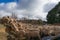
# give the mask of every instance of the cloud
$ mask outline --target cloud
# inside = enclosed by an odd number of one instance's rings
[[[10,2],[12,3],[0,3],[0,14],[4,16],[8,15],[12,15],[10,14],[17,8],[17,4],[14,2]]]
[[[10,13],[3,10],[0,10],[0,17],[6,16],[10,15],[8,16],[12,15]]]
[[[50,3],[58,3],[60,0],[49,0]]]
[[[21,0],[19,3],[19,4],[22,9],[26,9],[27,11],[26,15],[29,14],[27,15],[32,15],[31,18],[35,17],[35,18],[39,17],[37,18],[42,18],[40,17],[45,18],[45,14],[47,14],[43,12],[43,8],[44,4],[45,4],[49,1],[45,0],[47,1],[39,0],[28,0],[24,1],[26,0]],[[21,3],[20,4],[20,2],[21,2]],[[42,2],[43,2],[43,3],[42,4]]]
[[[49,3],[45,4],[43,10],[44,8],[44,12],[48,12],[58,4],[55,3]]]
[[[10,10],[16,9],[17,5],[15,2],[10,2],[12,3],[7,3],[6,6],[7,9]]]
[[[18,0],[18,3],[15,2],[9,2],[9,3],[0,3],[0,14],[4,16],[6,15],[11,15],[12,13],[16,13],[19,18],[26,17],[30,18],[30,19],[42,19],[42,20],[46,20],[46,15],[47,15],[49,9],[50,10],[51,9],[51,5],[55,5],[55,3],[57,3],[56,1],[58,0],[55,0],[55,1],[51,1],[51,0],[50,1],[49,0]],[[51,4],[51,3],[54,3],[54,4]],[[59,1],[58,1],[59,2]]]

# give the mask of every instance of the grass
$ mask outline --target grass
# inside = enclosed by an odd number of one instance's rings
[[[4,25],[0,24],[0,40],[7,40],[7,33],[5,31],[6,27]]]
[[[4,25],[0,24],[0,32],[6,33],[5,32],[6,27]]]

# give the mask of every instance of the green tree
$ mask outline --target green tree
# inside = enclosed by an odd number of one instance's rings
[[[56,23],[60,23],[60,1],[59,4],[54,7],[53,9],[48,12],[47,19],[47,23],[53,24]]]

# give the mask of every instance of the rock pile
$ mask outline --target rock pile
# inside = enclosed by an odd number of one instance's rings
[[[1,21],[6,27],[6,31],[9,35],[8,36],[8,40],[22,40],[28,38],[26,39],[30,39],[33,38],[38,37],[38,39],[40,39],[40,35],[38,34],[40,34],[38,29],[32,28],[33,29],[29,29],[32,27],[28,27],[28,25],[15,21],[17,20],[9,17],[3,17],[1,20]],[[32,26],[30,23],[29,26]]]
[[[60,26],[56,27],[58,26],[47,26],[49,25],[45,26],[41,26],[37,25],[27,24],[20,22],[19,22],[15,19],[8,16],[6,17],[4,17],[1,19],[1,23],[5,25],[6,27],[6,31],[8,34],[7,38],[8,36],[8,40],[41,40],[42,37],[49,36],[55,36],[60,34]]]

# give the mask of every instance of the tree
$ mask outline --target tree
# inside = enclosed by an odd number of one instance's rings
[[[47,19],[47,23],[53,24],[56,23],[60,23],[60,1],[59,4],[54,7],[53,9],[48,12]]]

